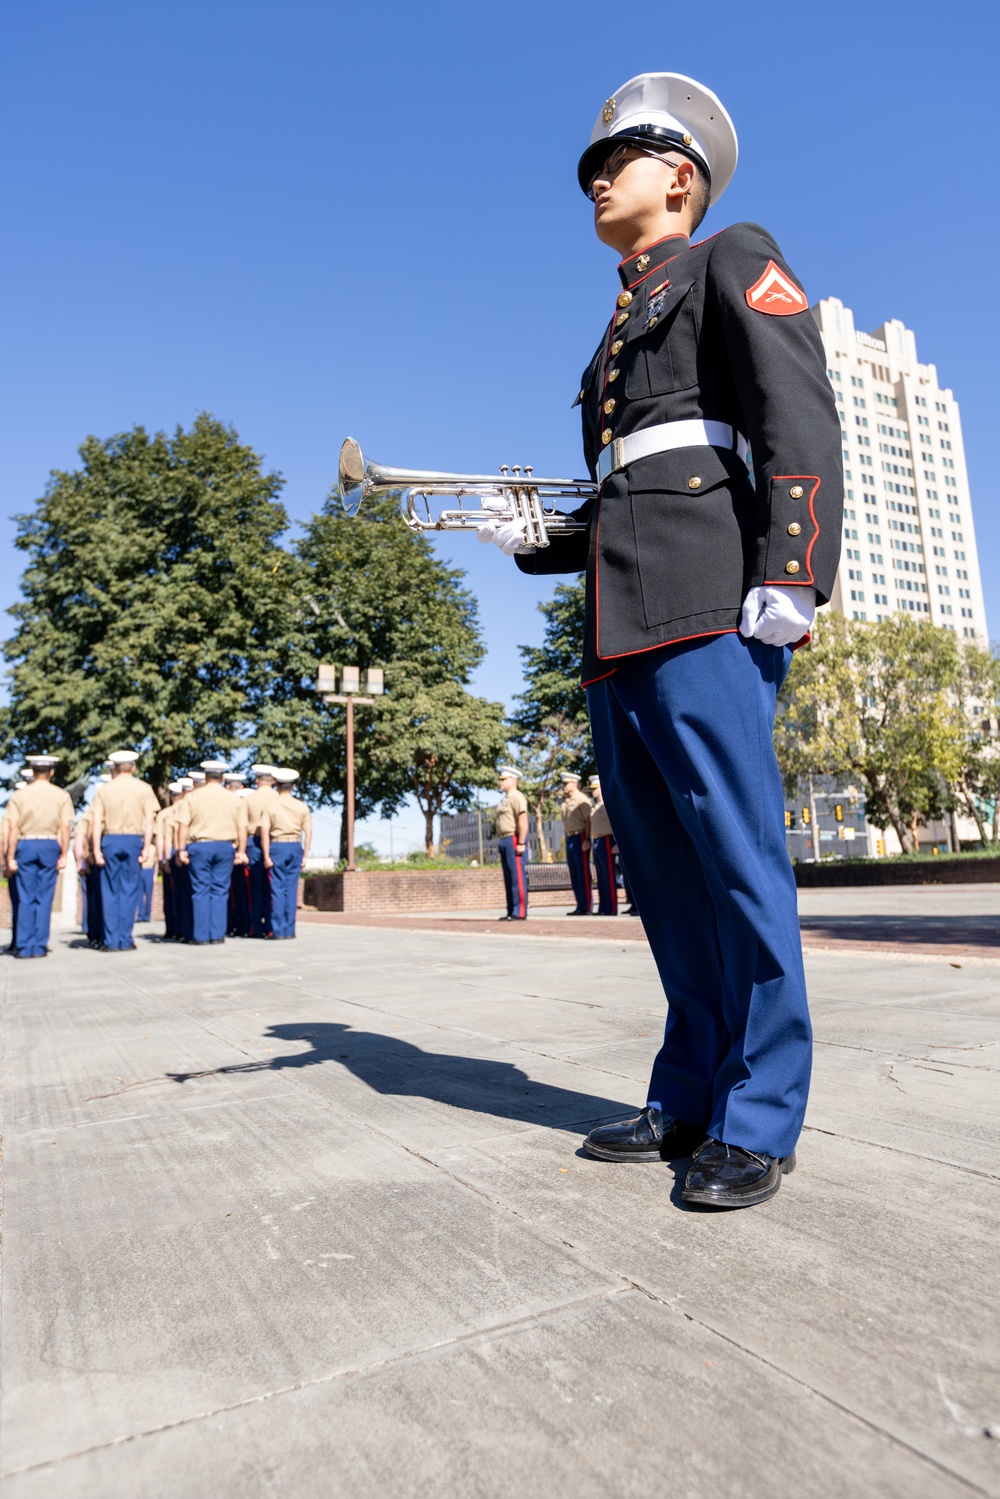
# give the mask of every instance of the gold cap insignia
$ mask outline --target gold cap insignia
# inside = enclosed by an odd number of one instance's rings
[[[616,110],[616,99],[612,97],[607,100],[602,111],[602,121],[605,126],[609,126],[613,120]]]
[[[690,146],[694,140],[690,133],[684,133],[682,136],[682,141],[685,146]]]

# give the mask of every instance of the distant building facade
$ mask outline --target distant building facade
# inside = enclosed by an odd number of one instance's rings
[[[845,475],[844,547],[831,605],[849,618],[876,621],[898,611],[952,629],[959,636],[986,645],[988,635],[959,410],[951,390],[939,388],[936,367],[918,362],[914,332],[892,319],[870,334],[855,330],[853,312],[836,298],[827,298],[812,308],[826,349],[828,371],[840,415]]]

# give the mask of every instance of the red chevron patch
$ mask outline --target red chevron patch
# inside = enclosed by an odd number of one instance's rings
[[[807,310],[808,304],[804,292],[770,259],[767,266],[759,280],[745,292],[746,304],[754,310],[772,315],[787,316]]]

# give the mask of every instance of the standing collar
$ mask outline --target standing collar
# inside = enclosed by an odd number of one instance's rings
[[[669,236],[646,247],[636,254],[620,262],[618,269],[623,288],[631,288],[689,247],[689,241],[686,236],[679,234]]]

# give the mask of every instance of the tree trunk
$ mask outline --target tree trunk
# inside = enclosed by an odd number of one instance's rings
[[[545,835],[541,801],[534,808],[536,835],[541,861],[547,863],[552,863],[552,855]]]
[[[347,821],[346,814],[342,814],[340,829],[339,846],[339,861],[346,865],[347,859]]]
[[[910,831],[912,840],[913,852],[919,853],[919,820],[917,812],[915,811],[911,814]]]
[[[424,810],[425,822],[425,850],[428,858],[434,857],[434,821],[435,813],[432,807]]]
[[[899,840],[902,853],[906,854],[913,852],[911,833],[902,816],[895,808],[887,804],[886,810],[891,824]],[[887,803],[889,799],[885,798]]]

